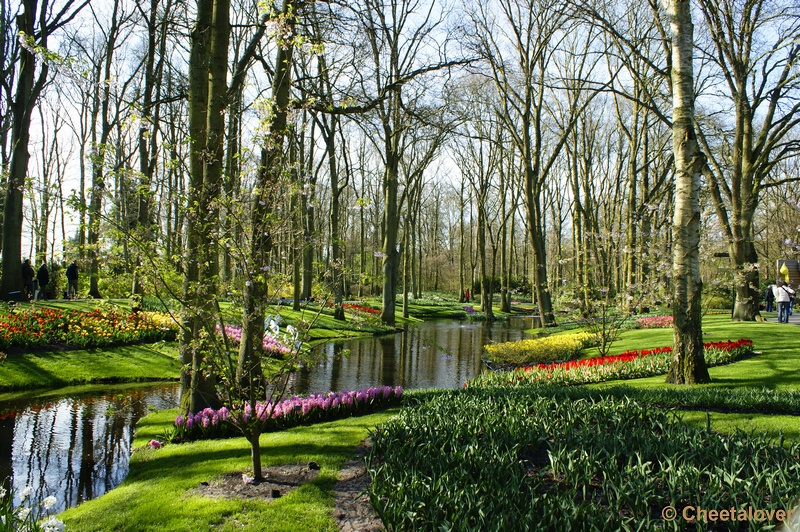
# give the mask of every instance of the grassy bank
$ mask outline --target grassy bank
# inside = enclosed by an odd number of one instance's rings
[[[28,353],[16,351],[0,359],[0,391],[64,386],[88,383],[112,383],[178,379],[180,370],[176,342],[160,343],[89,349],[35,349]],[[347,321],[334,320],[332,310],[309,307],[297,312],[285,307],[276,306],[268,310],[274,314],[280,314],[287,323],[296,323],[301,320],[314,325],[309,331],[308,345],[315,345],[333,339],[351,338],[393,333],[397,328],[382,325],[375,319],[366,320],[353,313],[347,313]],[[36,302],[29,306],[70,311],[90,312],[101,306],[118,308],[124,311],[130,311],[130,300],[99,301],[95,300]],[[226,304],[222,309],[227,320],[237,323],[240,318],[240,310]],[[417,322],[421,320],[398,318],[398,325]]]
[[[248,471],[251,450],[244,438],[198,442],[178,445],[168,445],[160,449],[149,449],[146,445],[150,438],[159,436],[171,426],[177,411],[167,411],[149,415],[139,422],[129,476],[122,485],[101,497],[60,514],[68,530],[95,531],[180,531],[195,532],[199,530],[320,531],[334,531],[338,529],[330,514],[332,503],[331,491],[342,463],[350,457],[371,428],[389,419],[397,410],[284,431],[261,436],[262,456],[264,467],[282,464],[317,462],[321,468],[319,477],[285,496],[274,500],[212,499],[193,492],[202,482],[208,482],[224,473]]]
[[[102,383],[135,382],[178,379],[180,370],[176,343],[159,342],[154,344],[133,345],[110,348],[99,348],[84,350],[50,351],[9,355],[6,359],[0,362],[0,391],[29,388],[58,387],[70,385],[90,383]]]

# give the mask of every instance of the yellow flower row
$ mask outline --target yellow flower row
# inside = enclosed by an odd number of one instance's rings
[[[173,316],[167,313],[157,312],[144,312],[145,316],[150,323],[161,329],[170,329],[177,330],[178,325]]]
[[[568,334],[549,336],[543,338],[529,339],[513,342],[509,342],[485,346],[489,359],[496,363],[515,364],[543,363],[574,358],[583,348],[596,344],[598,340],[597,335],[587,332],[577,332]]]

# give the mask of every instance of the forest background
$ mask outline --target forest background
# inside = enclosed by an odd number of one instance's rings
[[[99,1],[1,0],[0,167],[3,173],[3,296],[21,289],[20,260],[49,261],[58,295],[65,284],[60,269],[76,258],[82,271],[81,294],[97,298],[143,294],[203,301],[202,293],[245,303],[256,285],[258,298],[333,299],[338,310],[344,298],[383,297],[383,321],[393,323],[397,300],[436,290],[482,297],[484,310],[496,292],[505,311],[514,295],[536,302],[546,323],[567,308],[589,313],[596,301],[609,298],[637,309],[670,304],[674,170],[671,129],[670,32],[667,13],[659,2],[364,0],[356,2]],[[699,1],[693,2],[696,132],[707,163],[703,169],[701,263],[707,307],[732,307],[734,319],[757,320],[761,291],[777,277],[777,259],[797,258],[800,223],[800,135],[799,4],[789,1]]]

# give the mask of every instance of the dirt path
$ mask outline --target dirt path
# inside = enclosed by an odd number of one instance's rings
[[[368,497],[365,492],[370,484],[370,478],[365,468],[364,457],[369,449],[369,444],[366,440],[356,451],[355,457],[347,461],[340,471],[339,480],[334,487],[334,498],[335,502],[333,516],[339,525],[339,529],[344,532],[368,532],[384,530],[383,524],[372,508]]]

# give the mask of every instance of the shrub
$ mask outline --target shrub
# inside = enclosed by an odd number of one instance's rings
[[[597,344],[597,336],[587,332],[577,332],[575,333],[549,336],[541,338],[531,339],[488,345],[484,348],[488,358],[493,362],[501,364],[519,365],[526,364],[551,362],[561,360],[566,360],[576,357],[583,348]]]

